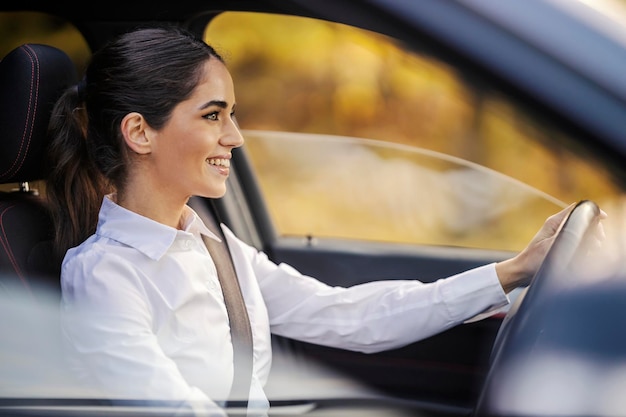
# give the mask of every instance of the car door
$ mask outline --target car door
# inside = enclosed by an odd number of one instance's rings
[[[502,88],[499,81],[469,66],[457,65],[432,53],[436,43],[417,48],[382,34],[324,20],[254,13],[226,13],[212,20],[205,32],[206,39],[224,53],[235,82],[238,103],[237,116],[247,144],[235,151],[229,193],[216,203],[220,217],[242,239],[266,252],[275,263],[284,262],[331,285],[349,286],[380,279],[418,279],[426,283],[478,266],[508,258],[524,247],[548,216],[576,199],[592,198],[606,205],[616,204],[623,190],[602,160],[573,153],[569,145],[578,138],[556,120],[545,118],[517,96]],[[411,401],[422,407],[464,414],[473,406],[486,370],[491,347],[502,318],[496,314],[486,319],[468,323],[399,349],[375,354],[361,354],[275,337],[276,350],[302,363],[322,363],[346,378],[354,378],[382,396]]]
[[[388,168],[410,182],[431,181],[442,194],[437,196],[426,182],[423,187],[434,205],[424,204],[421,214],[418,207],[411,206],[411,195],[400,189],[396,199],[385,198],[389,202],[385,205],[375,191],[367,193],[369,185],[358,172],[348,171],[355,176],[342,187],[337,178],[313,177],[312,182],[299,181],[295,187],[303,187],[302,193],[311,193],[321,185],[322,189],[314,192],[317,199],[332,199],[351,194],[345,204],[358,200],[357,206],[343,208],[375,230],[374,221],[380,222],[380,230],[390,230],[398,220],[387,214],[381,214],[380,205],[401,212],[403,204],[416,212],[411,216],[417,232],[427,229],[422,238],[428,238],[434,225],[447,219],[433,212],[460,211],[458,215],[464,224],[444,224],[438,235],[463,233],[460,229],[482,223],[507,223],[515,220],[511,214],[498,219],[493,214],[512,204],[510,211],[519,213],[523,207],[542,206],[545,213],[558,209],[559,202],[490,171],[484,171],[458,161],[440,160],[441,155],[424,154],[415,149],[395,149],[384,143],[351,138],[336,138],[279,132],[244,131],[248,145],[236,152],[235,163],[237,174],[231,178],[230,191],[217,205],[225,222],[241,236],[265,251],[277,263],[284,262],[331,285],[350,286],[377,280],[414,279],[429,282],[511,256],[512,251],[378,241],[365,238],[335,238],[313,233],[280,235],[268,210],[264,210],[267,193],[255,175],[258,167],[251,161],[247,151],[263,153],[263,161],[277,161],[281,157],[271,158],[259,149],[267,146],[300,161],[300,169],[288,171],[293,178],[311,174],[301,166],[305,156],[311,167],[321,166],[322,161],[313,157],[314,149],[325,148],[330,140],[335,149],[360,150],[368,161],[379,152],[392,159]],[[275,349],[292,357],[328,366],[348,378],[353,378],[380,394],[447,408],[451,405],[470,408],[480,387],[480,382],[486,369],[492,343],[501,321],[501,315],[495,314],[487,319],[465,324],[424,340],[399,349],[373,354],[352,352],[275,337]],[[470,182],[490,182],[494,188],[509,189],[501,207],[488,214],[481,209],[478,216],[470,207],[477,193],[453,195],[467,186],[468,177]],[[329,221],[320,213],[316,217],[307,211],[304,215],[315,224]],[[370,203],[377,209],[368,216],[366,207],[359,207],[363,202]],[[323,205],[306,202],[312,212],[319,211]],[[284,204],[290,204],[284,196],[277,199]],[[395,225],[409,229],[409,224]],[[361,186],[363,194],[354,191]],[[293,191],[285,185],[287,194]],[[252,196],[249,203],[244,196]]]

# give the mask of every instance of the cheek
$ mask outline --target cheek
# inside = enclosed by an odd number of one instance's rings
[[[210,151],[210,146],[206,138],[206,134],[200,129],[193,129],[189,126],[177,130],[175,135],[171,137],[170,147],[169,151],[173,157],[176,154],[178,159],[189,160],[204,158],[208,151]]]
[[[175,159],[177,164],[189,164],[190,167],[180,166],[180,169],[190,169],[198,166],[198,163],[203,161],[214,152],[218,142],[219,132],[215,132],[215,127],[203,119],[184,117],[180,116],[171,120],[172,123],[167,126],[167,149],[163,157],[168,158]]]
[[[193,167],[197,167],[198,163],[193,161],[200,157],[202,151],[199,148],[196,142],[183,131],[178,130],[174,135],[171,134],[166,137],[161,136],[161,142],[155,155],[157,166],[158,164],[167,174],[189,172]]]

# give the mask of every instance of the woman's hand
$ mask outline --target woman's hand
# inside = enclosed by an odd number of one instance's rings
[[[530,242],[526,248],[513,258],[500,262],[496,266],[496,271],[501,284],[505,292],[509,292],[517,287],[527,285],[535,274],[543,261],[555,238],[559,229],[566,218],[576,205],[575,202],[561,211],[549,217],[541,228]],[[603,238],[603,233],[602,224],[599,222],[595,238],[600,242]],[[606,218],[606,213],[601,211],[600,220]]]

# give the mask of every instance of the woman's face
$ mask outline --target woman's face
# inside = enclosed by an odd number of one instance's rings
[[[155,138],[152,150],[153,162],[153,172],[157,177],[155,182],[158,188],[163,192],[163,196],[187,198],[193,195],[214,198],[222,197],[226,190],[226,180],[229,175],[232,149],[243,145],[243,138],[234,119],[235,99],[233,81],[224,64],[214,57],[205,63],[203,77],[189,98],[176,106],[167,124],[161,129],[154,132]]]

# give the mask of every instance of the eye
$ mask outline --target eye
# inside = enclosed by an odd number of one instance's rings
[[[217,111],[206,114],[206,115],[203,116],[205,119],[214,121],[218,120],[219,112]]]

